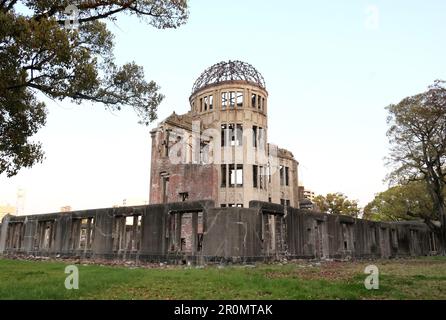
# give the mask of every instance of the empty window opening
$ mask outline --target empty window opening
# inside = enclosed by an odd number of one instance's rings
[[[228,104],[227,92],[222,92],[221,95],[221,106],[222,110],[225,110],[227,108]]]
[[[169,155],[169,150],[170,132],[171,131],[170,129],[166,129],[164,133],[164,139],[162,143],[163,147],[163,155],[164,157],[168,157]]]
[[[236,92],[234,91],[230,91],[229,94],[229,106],[231,109],[235,107],[236,101]]]
[[[186,248],[186,238],[181,238],[180,249],[182,251],[187,251]]]
[[[137,251],[140,249],[142,233],[141,235],[142,215],[132,215],[130,216],[115,216],[114,220],[113,233],[113,250],[116,252],[128,252]]]
[[[221,127],[221,145],[222,147],[229,146],[240,146],[242,145],[243,137],[243,128],[242,124],[222,124]]]
[[[251,104],[252,108],[257,108],[257,96],[256,94],[252,94],[251,97]]]
[[[170,213],[169,218],[167,234],[168,234],[169,242],[168,251],[173,252],[194,253],[202,250],[204,229],[203,220],[203,212],[177,212],[175,213]]]
[[[175,251],[177,250],[176,245],[177,247],[177,214],[169,214],[169,218],[168,222],[169,228],[167,231],[168,232],[169,244],[169,251]]]
[[[267,190],[267,167],[261,167],[261,188],[264,188],[262,189]]]
[[[229,167],[230,183],[230,187],[242,187],[243,185],[243,165],[241,164],[233,165],[235,164],[230,164]]]
[[[188,200],[189,196],[188,192],[181,192],[179,193],[181,201],[183,202]]]
[[[222,164],[221,167],[221,187],[227,187],[227,166],[226,164]]]
[[[222,124],[221,127],[221,146],[223,147],[228,145],[229,138],[229,134],[228,125],[226,124]]]
[[[229,206],[227,207],[237,207],[242,208],[243,206],[243,204],[237,203],[239,204],[232,203],[227,205]]]
[[[279,169],[280,181],[280,185],[283,186],[285,182],[284,179],[284,166],[280,165]]]
[[[209,101],[208,99],[209,106],[209,110],[213,110],[213,95],[211,95],[208,97]]]
[[[162,203],[167,203],[168,201],[168,196],[169,180],[169,176],[167,173],[163,172],[161,173],[162,191]]]
[[[198,216],[197,223],[198,223],[197,230],[197,252],[198,252],[202,251],[203,241],[204,228],[203,225],[203,212],[198,212]]]
[[[258,145],[262,151],[263,150],[266,149],[264,148],[266,144],[265,135],[265,131],[262,127],[258,127]]]
[[[35,238],[35,243],[34,245],[35,249],[46,250],[52,249],[51,248],[53,244],[55,234],[54,229],[54,221],[39,221],[38,224],[38,228],[37,237],[39,238]]]
[[[257,147],[257,126],[253,126],[253,147]]]
[[[264,189],[264,168],[265,167],[261,166],[259,168],[259,185],[260,189]]]
[[[92,245],[94,234],[94,218],[85,218],[81,219],[77,219],[76,222],[72,221],[78,225],[75,228],[75,233],[78,233],[78,238],[79,236],[78,241],[75,248],[77,249],[86,250],[90,250]]]
[[[142,225],[142,216],[140,215],[134,215],[132,220],[131,241],[130,240],[131,250],[134,251],[138,251],[140,250],[142,234],[141,235]]]
[[[6,248],[9,249],[13,249],[20,250],[22,246],[23,238],[24,227],[23,223],[12,223],[10,222],[8,226],[8,230],[6,242]]]
[[[235,134],[232,135],[232,141],[231,145],[234,146],[240,146],[244,143],[242,143],[243,139],[243,129],[242,124],[236,124],[235,130]]]
[[[126,236],[127,220],[125,216],[115,216],[114,219],[113,231],[112,235],[113,241],[113,251],[117,252],[120,251],[125,250],[126,246]]]
[[[204,102],[204,108],[203,106],[204,111],[207,111],[208,107],[208,98],[206,95],[203,100]]]
[[[289,186],[289,168],[287,167],[285,167],[285,185],[288,186]]]
[[[45,226],[44,231],[43,243],[41,247],[43,249],[49,249],[51,244],[51,229],[49,225]]]
[[[243,92],[237,92],[237,106],[238,108],[242,108],[243,106]]]
[[[349,224],[345,223],[341,223],[342,229],[343,245],[343,249],[346,250],[350,250],[354,249],[352,247],[354,240],[352,236],[351,230],[351,226]]]
[[[253,187],[256,188],[258,187],[258,167],[257,165],[253,165]]]
[[[228,125],[231,130],[231,146],[240,146],[242,145],[243,137],[243,127],[241,124],[237,123],[236,125],[232,124]]]
[[[182,214],[181,215],[181,231],[180,240],[181,238],[180,246],[180,250],[184,252],[190,252],[192,249],[192,213],[184,213]]]

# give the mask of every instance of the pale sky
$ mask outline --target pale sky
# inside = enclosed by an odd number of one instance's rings
[[[149,130],[172,112],[185,113],[190,109],[188,101],[193,83],[204,69],[223,60],[241,60],[250,63],[263,74],[269,94],[269,142],[290,150],[299,162],[300,180],[308,188],[319,194],[341,192],[365,205],[379,192],[387,189],[383,181],[387,171],[383,159],[388,153],[385,105],[399,102],[402,98],[424,91],[436,78],[446,79],[445,58],[446,2],[437,0],[415,1],[402,0],[370,1],[349,0],[289,1],[230,0],[224,1],[194,0],[190,2],[190,18],[187,24],[176,30],[158,30],[133,18],[121,17],[112,29],[115,35],[115,55],[119,63],[134,61],[144,67],[147,79],[156,80],[166,97],[159,109],[159,119],[149,127],[140,126],[132,109],[111,113],[98,104],[73,105],[66,101],[48,103],[49,114],[46,127],[34,138],[42,142],[47,157],[43,163],[22,171],[12,178],[0,175],[0,204],[16,204],[16,194],[19,187],[25,191],[24,214],[54,212],[69,204],[74,210],[112,206],[126,199],[128,204],[149,201],[150,143]]]

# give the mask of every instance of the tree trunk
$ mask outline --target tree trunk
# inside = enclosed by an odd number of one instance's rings
[[[438,176],[434,171],[433,168],[430,168],[430,180],[428,176],[426,180],[427,184],[428,190],[431,196],[433,203],[433,208],[436,215],[435,219],[437,219],[440,223],[440,228],[436,227],[432,228],[433,226],[432,220],[429,221],[428,225],[431,230],[439,236],[441,250],[438,251],[442,254],[440,255],[446,256],[446,215],[445,200],[443,194],[443,185]]]

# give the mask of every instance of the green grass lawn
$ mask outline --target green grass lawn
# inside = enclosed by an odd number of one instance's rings
[[[204,268],[187,267],[141,268],[89,265],[79,264],[79,290],[66,290],[64,284],[67,274],[63,273],[68,262],[28,261],[0,259],[0,299],[446,299],[446,257],[428,257],[415,259],[348,262],[325,262],[320,264],[307,262],[294,262],[283,265],[273,264],[262,264],[255,267],[245,266],[234,266],[219,268],[215,266],[208,266]],[[380,272],[380,288],[376,290],[366,290],[364,286],[364,268],[370,264],[376,265]]]

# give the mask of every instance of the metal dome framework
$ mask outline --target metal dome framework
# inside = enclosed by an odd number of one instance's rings
[[[251,65],[245,62],[235,60],[237,61],[222,61],[206,69],[195,82],[192,89],[192,94],[209,85],[216,84],[227,81],[232,81],[236,80],[249,82],[259,86],[264,89],[266,88],[263,76]]]

